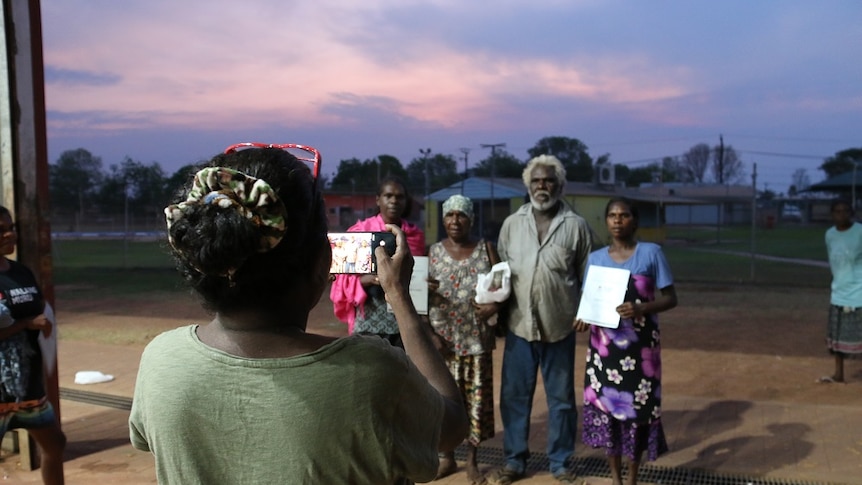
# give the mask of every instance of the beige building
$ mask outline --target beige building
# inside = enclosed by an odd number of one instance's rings
[[[605,244],[609,239],[604,220],[604,210],[609,200],[616,197],[626,197],[636,204],[640,214],[639,237],[646,241],[661,242],[665,240],[669,214],[682,222],[687,217],[700,224],[714,223],[720,213],[733,215],[735,220],[745,209],[750,222],[750,208],[753,201],[753,188],[744,186],[678,185],[667,184],[650,187],[633,188],[610,184],[600,184],[581,182],[567,182],[564,191],[564,197],[577,213],[586,219],[595,233],[599,244]],[[472,177],[430,194],[425,201],[425,232],[428,245],[443,238],[441,205],[449,196],[461,193],[473,200],[476,217],[473,226],[474,235],[495,240],[504,219],[523,204],[528,202],[527,192],[521,179],[511,178],[488,178]],[[712,222],[708,219],[707,214],[712,214]]]

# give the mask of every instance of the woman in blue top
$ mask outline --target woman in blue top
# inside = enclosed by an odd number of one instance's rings
[[[586,445],[606,450],[614,485],[622,485],[621,456],[625,455],[629,460],[626,485],[635,485],[642,453],[647,450],[647,459],[651,461],[668,450],[661,422],[661,381],[660,339],[657,314],[677,306],[677,299],[669,266],[659,246],[652,243],[640,242],[635,239],[639,218],[637,208],[629,201],[615,197],[607,204],[605,213],[607,227],[612,239],[611,245],[589,254],[587,273],[592,265],[628,269],[631,273],[625,301],[615,309],[621,318],[618,328],[591,326],[581,320],[576,321],[577,331],[590,331],[585,380],[583,422],[583,438]]]
[[[824,383],[844,382],[844,357],[862,357],[862,280],[859,275],[862,274],[862,225],[854,221],[854,211],[850,200],[837,199],[831,203],[831,213],[834,226],[826,231],[825,240],[832,276],[830,303],[826,342],[828,350],[834,355],[834,373],[820,378],[817,382]]]

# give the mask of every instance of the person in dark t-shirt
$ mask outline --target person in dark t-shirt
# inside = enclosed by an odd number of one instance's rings
[[[51,403],[47,398],[43,376],[43,359],[38,340],[40,332],[49,337],[53,329],[52,324],[45,315],[45,303],[34,274],[24,265],[6,257],[14,252],[17,241],[17,231],[10,212],[7,208],[0,206],[0,306],[0,385],[0,438],[10,429],[23,428],[34,438],[41,451],[41,470],[43,482],[50,485],[63,484],[63,455],[66,439]]]

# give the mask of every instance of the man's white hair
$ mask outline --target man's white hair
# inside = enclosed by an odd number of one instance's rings
[[[552,168],[559,183],[560,190],[561,192],[566,181],[566,171],[561,161],[553,155],[546,155],[548,154],[535,157],[528,162],[522,174],[522,178],[526,188],[529,190],[533,169],[539,166],[549,167]]]

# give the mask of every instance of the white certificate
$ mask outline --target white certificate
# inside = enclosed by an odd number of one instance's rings
[[[630,276],[629,270],[599,266],[590,266],[588,271],[580,301],[576,318],[593,325],[611,328],[618,328],[620,317],[615,308],[624,302]]]
[[[421,315],[428,315],[428,284],[427,280],[429,260],[428,256],[414,256],[414,265],[409,286],[409,292],[417,313]]]

